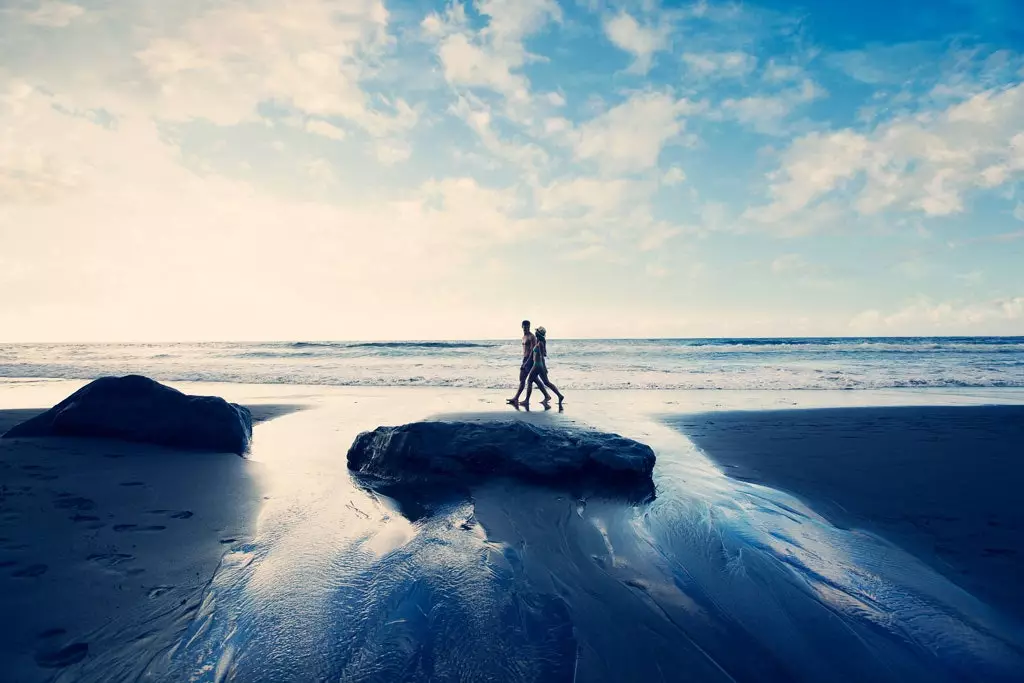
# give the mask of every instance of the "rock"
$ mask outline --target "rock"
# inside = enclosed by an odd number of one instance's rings
[[[629,489],[646,498],[653,493],[652,472],[656,457],[651,447],[619,435],[572,428],[544,426],[514,420],[479,422],[425,421],[394,427],[380,427],[357,437],[346,455],[350,470],[393,484],[438,484],[465,483],[487,477],[506,476],[553,484],[571,483],[596,484],[604,488]]]
[[[191,396],[142,376],[132,375],[123,377],[106,377],[95,380],[47,411],[12,428],[2,438],[59,436],[102,437],[149,443],[179,448],[243,454],[248,450],[252,434],[252,418],[248,409],[213,396]]]

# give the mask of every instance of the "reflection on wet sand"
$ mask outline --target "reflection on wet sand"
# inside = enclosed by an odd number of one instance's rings
[[[494,482],[429,501],[398,500],[358,486],[344,469],[344,452],[359,430],[472,409],[473,399],[457,394],[417,395],[417,402],[339,399],[262,426],[253,456],[263,468],[267,500],[254,541],[228,554],[183,642],[153,663],[150,675],[214,679],[456,680],[565,681],[673,680],[681,670],[694,680],[1012,680],[1024,665],[1018,631],[1000,615],[905,552],[873,536],[836,528],[789,495],[724,477],[681,434],[623,402],[607,400],[573,414],[530,413],[528,419],[570,419],[645,441],[658,451],[657,500],[643,507],[508,482]]]

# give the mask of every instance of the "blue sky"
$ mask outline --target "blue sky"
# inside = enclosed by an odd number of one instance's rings
[[[364,0],[188,0],[177,2],[2,0],[0,18],[0,340],[75,340],[476,338],[513,336],[523,316],[546,325],[554,336],[741,336],[957,334],[1024,334],[1024,4],[1012,0],[696,3],[499,0],[447,3]]]

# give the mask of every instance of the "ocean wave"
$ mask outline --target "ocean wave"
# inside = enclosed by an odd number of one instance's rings
[[[617,373],[611,374],[566,372],[552,377],[563,390],[677,390],[786,391],[821,390],[1024,388],[1024,373],[1019,372],[1009,375],[979,373],[972,375],[962,373],[937,376],[886,375],[854,376],[809,371],[804,373],[772,372],[713,372],[697,370],[684,374],[656,371],[644,373]],[[482,390],[514,390],[518,384],[515,370],[484,375],[457,374],[453,375],[325,373],[321,371],[286,371],[276,366],[253,368],[187,368],[0,365],[0,378],[19,379],[63,379],[88,380],[107,375],[138,373],[166,382],[210,382],[244,384],[327,386],[346,387],[413,387],[460,388]]]
[[[965,340],[958,338],[818,340],[774,340],[767,346],[763,340],[699,340],[661,340],[589,341],[553,340],[549,343],[551,376],[561,389],[631,390],[843,390],[915,388],[1024,388],[1024,338]],[[0,377],[91,379],[105,375],[141,373],[163,381],[202,381],[263,384],[394,387],[458,387],[504,391],[518,384],[519,340],[503,342],[431,341],[383,342],[289,342],[140,345],[126,344],[65,345],[55,344],[0,345]]]
[[[348,348],[389,348],[398,349],[402,348],[417,349],[448,349],[471,348],[493,348],[498,344],[474,342],[446,342],[424,341],[422,342],[368,342],[352,343],[347,345]]]

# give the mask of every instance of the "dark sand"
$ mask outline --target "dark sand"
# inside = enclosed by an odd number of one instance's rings
[[[155,653],[172,645],[194,615],[205,588],[226,550],[250,538],[259,501],[253,464],[233,454],[190,452],[102,439],[55,438],[27,439],[0,439],[0,614],[0,680],[18,682],[88,678],[95,680],[133,680]],[[42,411],[37,409],[0,410],[0,433]],[[267,420],[298,409],[293,405],[252,406],[254,421]],[[136,650],[136,656],[126,656],[126,648]]]
[[[788,491],[838,526],[871,531],[911,552],[962,587],[999,610],[1024,621],[1024,406],[968,406],[960,407],[895,407],[712,413],[670,418],[669,423],[686,434],[698,447],[732,477]]]

